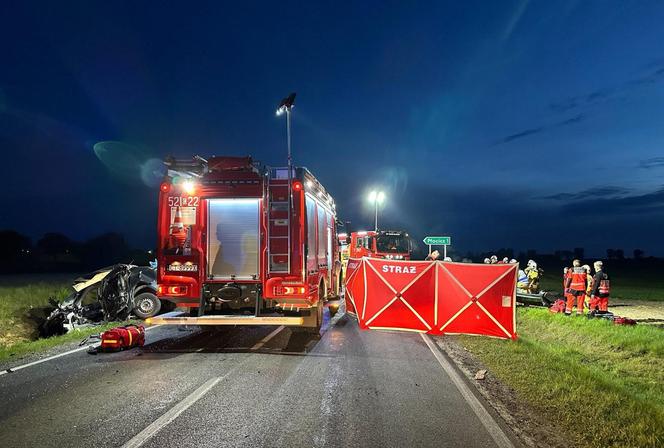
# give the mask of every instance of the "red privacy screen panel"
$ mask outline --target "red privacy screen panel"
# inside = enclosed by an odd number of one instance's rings
[[[477,264],[419,261],[397,261],[367,258],[349,260],[346,275],[346,310],[357,316],[360,327],[364,329],[393,329],[422,332],[433,334],[471,334],[516,339],[515,315],[517,264]]]

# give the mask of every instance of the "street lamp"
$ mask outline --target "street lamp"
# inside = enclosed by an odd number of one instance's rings
[[[385,198],[385,193],[382,191],[375,191],[375,190],[370,192],[369,197],[368,195],[369,202],[373,203],[375,207],[375,231],[378,231],[378,206],[384,202]]]
[[[296,93],[292,93],[284,99],[282,99],[276,111],[276,115],[280,116],[286,113],[287,117],[287,149],[288,153],[287,157],[288,165],[288,186],[289,208],[289,213],[291,208],[292,198],[292,166],[291,143],[291,112],[295,102]],[[289,220],[290,218],[290,213],[289,214]]]

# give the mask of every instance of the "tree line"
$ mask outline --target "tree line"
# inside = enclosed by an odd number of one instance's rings
[[[81,272],[90,271],[121,262],[145,265],[155,256],[146,250],[132,249],[127,242],[122,234],[110,232],[99,235],[84,241],[76,241],[61,233],[50,232],[45,234],[34,243],[29,237],[13,230],[1,230],[0,235],[0,274],[15,273],[58,272]]]

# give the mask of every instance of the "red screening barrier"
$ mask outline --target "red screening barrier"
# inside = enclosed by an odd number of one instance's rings
[[[471,334],[516,339],[515,311],[518,264],[472,264],[434,261],[398,261],[368,258],[348,260],[346,275],[346,291],[345,298],[347,311],[357,316],[361,329],[392,329],[440,334]]]

